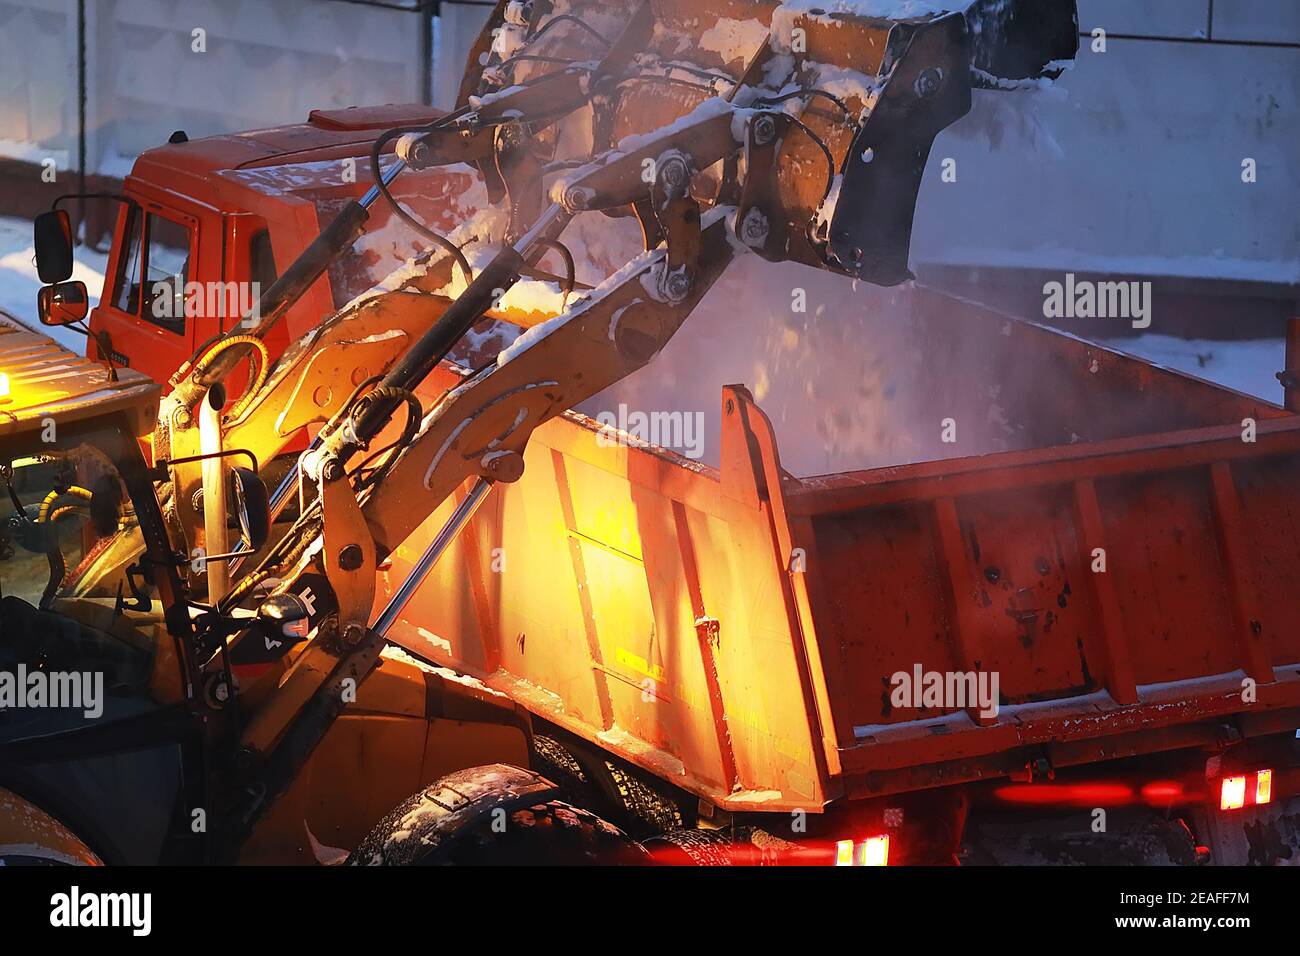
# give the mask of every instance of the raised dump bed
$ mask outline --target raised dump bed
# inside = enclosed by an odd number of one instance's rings
[[[902,386],[932,399],[915,407],[958,409],[956,456],[799,479],[784,471],[772,424],[742,386],[723,389],[717,468],[647,445],[599,442],[596,423],[576,414],[551,422],[534,434],[521,482],[497,489],[411,601],[389,636],[418,653],[481,679],[537,714],[729,810],[816,809],[837,798],[885,794],[1014,773],[1038,759],[1062,766],[1213,741],[1221,715],[1237,712],[1243,734],[1273,733],[1300,721],[1300,420],[1272,405],[921,288],[881,321],[907,330]],[[891,676],[920,671],[998,674],[1000,709],[894,706]],[[381,576],[378,604],[384,605],[450,509],[432,516],[393,556]],[[939,432],[940,420],[894,416],[888,429]],[[1246,677],[1259,683],[1255,703],[1241,700]],[[990,415],[990,383],[997,383],[997,415]]]

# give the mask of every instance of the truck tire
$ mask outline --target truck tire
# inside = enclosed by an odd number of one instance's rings
[[[597,815],[556,799],[557,786],[531,770],[499,764],[452,773],[404,801],[379,823],[348,858],[349,865],[614,865],[648,863],[648,858],[639,844]]]
[[[452,852],[450,862],[459,865],[642,865],[649,862],[649,856],[643,848],[620,830],[594,814],[558,800],[552,801],[513,811],[501,832],[495,832],[491,826],[478,826],[461,840]]]
[[[611,821],[638,840],[667,831],[688,829],[691,822],[675,799],[630,769],[616,763],[600,750],[577,743],[568,743],[544,734],[535,734],[533,739],[532,766],[558,785],[558,797],[571,804],[593,811]]]
[[[689,829],[676,829],[667,831],[645,840],[643,844],[654,865],[673,866],[719,866],[748,865],[753,863],[751,848],[744,844],[739,844],[724,832]]]

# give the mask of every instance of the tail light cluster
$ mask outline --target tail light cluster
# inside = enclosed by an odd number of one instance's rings
[[[1270,803],[1272,796],[1272,781],[1273,773],[1271,769],[1263,769],[1247,774],[1222,777],[1220,789],[1220,810],[1233,810],[1252,805],[1264,805]]]
[[[869,837],[861,841],[847,840],[836,841],[835,866],[888,866],[889,844],[888,834]]]

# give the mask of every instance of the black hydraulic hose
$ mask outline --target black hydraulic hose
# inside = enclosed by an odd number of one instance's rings
[[[390,386],[380,385],[367,393],[354,407],[351,417],[354,421],[364,416],[367,409],[376,402],[394,400],[406,403],[408,411],[407,422],[398,440],[398,444],[407,444],[418,431],[423,414],[423,409],[418,398],[412,391]]]
[[[556,239],[542,237],[537,240],[537,245],[552,249],[560,255],[565,266],[566,274],[565,282],[561,286],[562,292],[566,299],[574,290],[576,286],[576,269],[574,257],[569,249],[563,243]]]
[[[827,177],[822,198],[818,205],[818,209],[824,204],[832,189],[836,172],[834,157],[826,143],[805,124],[795,117],[786,117],[791,124],[802,130],[813,143],[818,146],[823,154],[827,164]]]
[[[778,105],[793,98],[812,97],[821,97],[827,99],[839,108],[846,120],[850,120],[852,115],[844,101],[838,97],[822,89],[814,88],[813,89],[799,90],[773,97],[765,97],[759,101],[760,105],[767,106]]]
[[[555,26],[564,22],[571,22],[597,39],[608,49],[613,45],[611,41],[577,16],[570,14],[557,14],[549,19],[528,41],[530,45],[539,39]]]
[[[429,228],[405,210],[391,193],[380,172],[380,157],[383,147],[393,138],[411,132],[430,132],[444,121],[440,120],[431,125],[414,127],[397,127],[386,131],[378,137],[372,145],[370,159],[374,186],[398,217],[421,236],[438,246],[451,256],[462,271],[467,283],[472,280],[472,270],[467,259],[461,249],[447,237]]]
[[[362,233],[369,214],[367,208],[357,200],[349,202],[307,248],[261,296],[254,313],[259,320],[257,325],[243,333],[261,338],[278,322],[282,315],[328,268],[338,255],[351,246]],[[201,388],[206,388],[225,377],[246,355],[250,345],[237,345],[221,352],[195,382]]]
[[[536,62],[548,64],[556,64],[566,66],[570,66],[579,61],[573,59],[535,54],[520,53],[509,58],[496,65],[493,69],[503,70],[519,62]]]
[[[508,246],[502,249],[389,372],[376,389],[395,389],[408,392],[413,390],[487,311],[503,289],[507,289],[515,283],[526,262],[514,248]],[[379,398],[367,404],[353,419],[353,430],[356,440],[362,444],[367,443],[377,435],[403,400],[396,392],[390,392],[386,398]]]

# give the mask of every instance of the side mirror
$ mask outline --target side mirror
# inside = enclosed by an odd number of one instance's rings
[[[231,479],[242,536],[248,550],[255,551],[263,547],[269,538],[271,527],[269,495],[265,485],[255,471],[240,466],[231,469]]]
[[[66,326],[82,320],[86,317],[89,307],[88,293],[84,282],[79,280],[69,282],[61,281],[56,284],[43,286],[38,293],[38,313],[41,323],[50,326]]]
[[[70,220],[66,211],[60,209],[39,214],[34,221],[34,244],[37,269],[40,280],[46,284],[59,284],[70,278],[73,270],[73,235]]]

